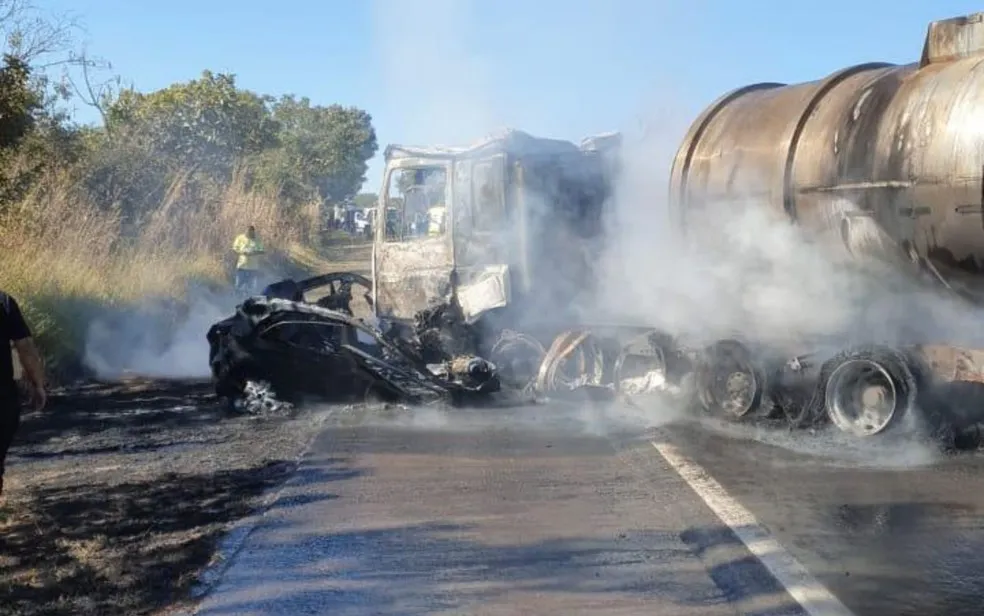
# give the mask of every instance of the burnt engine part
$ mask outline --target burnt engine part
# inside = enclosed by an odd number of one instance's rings
[[[476,393],[491,393],[500,390],[500,378],[497,372],[495,364],[483,358],[475,356],[460,356],[430,369],[433,373],[459,385],[464,389]]]
[[[453,296],[450,300],[436,304],[418,312],[414,319],[414,333],[421,358],[428,363],[443,362],[460,355],[476,354],[479,346],[478,335],[474,328],[466,324],[462,309]]]

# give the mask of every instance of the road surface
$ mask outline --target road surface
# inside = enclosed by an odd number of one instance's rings
[[[266,614],[533,614],[788,615],[979,614],[984,583],[984,460],[972,454],[941,459],[928,448],[860,449],[803,434],[799,438],[695,426],[667,426],[646,430],[561,420],[566,410],[539,408],[506,411],[492,420],[415,419],[400,425],[331,426],[319,435],[304,466],[246,540],[200,608],[200,616]],[[529,420],[556,411],[556,422]]]

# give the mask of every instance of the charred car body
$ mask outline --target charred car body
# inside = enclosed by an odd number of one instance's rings
[[[500,390],[495,366],[480,357],[448,354],[444,348],[421,343],[417,337],[402,338],[385,334],[371,324],[351,314],[352,285],[371,287],[367,279],[356,274],[339,273],[315,277],[297,282],[289,279],[267,287],[265,295],[249,298],[237,307],[235,314],[212,326],[207,334],[210,350],[210,364],[218,395],[234,403],[241,402],[251,383],[262,383],[270,387],[278,399],[293,403],[314,399],[423,403],[438,402],[462,404]],[[330,291],[316,301],[306,301],[305,293],[326,286]]]

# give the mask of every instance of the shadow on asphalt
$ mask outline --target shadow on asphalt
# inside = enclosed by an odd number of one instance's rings
[[[464,610],[516,592],[527,593],[534,602],[536,593],[560,593],[582,597],[587,606],[607,595],[651,597],[655,604],[703,607],[763,599],[768,606],[740,610],[748,616],[804,616],[808,613],[792,600],[757,558],[747,554],[733,530],[724,526],[693,528],[679,534],[649,530],[623,534],[614,540],[562,539],[519,545],[488,545],[460,538],[472,527],[434,522],[390,528],[307,537],[303,546],[286,545],[269,555],[274,566],[252,575],[237,572],[224,592],[276,588],[271,595],[239,600],[231,599],[206,609],[201,616],[229,616],[245,613],[330,613],[344,616],[362,614],[421,616],[444,610]],[[982,583],[959,586],[955,576],[949,583],[935,575],[935,588],[919,587],[919,594],[912,594],[909,577],[852,571],[843,581],[856,589],[849,600],[831,587],[857,616],[897,615],[902,616],[979,615]],[[716,559],[708,556],[727,547],[739,549],[746,554],[740,558]],[[691,553],[705,560],[706,569],[680,566]],[[721,593],[702,595],[708,574]],[[668,547],[682,539],[685,549]],[[822,604],[813,603],[813,608],[824,614]],[[312,562],[310,554],[322,555]]]
[[[690,559],[694,552],[715,547],[707,541],[738,541],[727,527],[695,529],[682,547],[677,533],[648,530],[624,533],[610,540],[565,538],[520,545],[489,545],[462,538],[474,529],[468,525],[433,523],[306,537],[303,546],[285,544],[268,555],[273,566],[255,574],[237,571],[227,580],[219,604],[202,611],[202,616],[232,615],[246,613],[331,613],[335,615],[366,614],[413,616],[480,605],[511,593],[528,593],[535,605],[537,592],[581,596],[586,605],[612,597],[652,598],[655,603],[707,607],[783,592],[773,579],[760,583],[768,574],[756,559],[734,560],[710,571],[721,592],[707,592],[707,572]],[[770,597],[771,608],[743,612],[755,616],[790,616],[803,613],[787,596]],[[237,600],[232,596],[263,588],[276,588],[269,596]],[[280,531],[289,528],[290,522],[280,522]]]

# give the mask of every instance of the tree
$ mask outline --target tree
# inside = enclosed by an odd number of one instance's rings
[[[235,76],[205,70],[199,79],[173,85],[149,94],[142,94],[133,89],[123,89],[106,110],[108,128],[115,133],[121,129],[131,136],[136,133],[145,140],[152,152],[171,161],[178,167],[194,166],[216,176],[227,177],[237,161],[262,152],[277,145],[278,127],[267,106],[268,98],[236,87]]]
[[[273,119],[279,127],[280,151],[276,157],[279,171],[276,175],[281,185],[295,184],[295,190],[313,192],[325,203],[339,203],[353,198],[364,183],[369,160],[375,155],[378,145],[370,114],[361,109],[339,105],[321,106],[311,105],[310,99],[286,95],[272,106]]]
[[[3,65],[0,69],[0,148],[7,149],[18,145],[35,123],[34,113],[40,107],[41,99],[37,92],[31,87],[29,67],[19,58],[9,55],[3,55]]]

